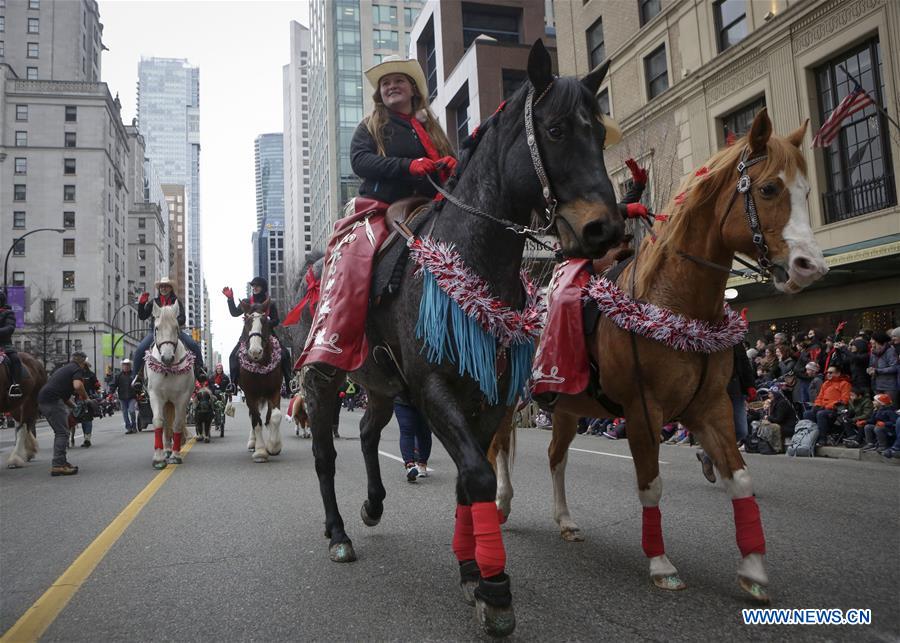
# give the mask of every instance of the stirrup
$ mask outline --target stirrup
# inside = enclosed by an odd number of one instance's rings
[[[15,383],[10,386],[8,392],[8,397],[13,398],[21,398],[23,395],[20,385]]]

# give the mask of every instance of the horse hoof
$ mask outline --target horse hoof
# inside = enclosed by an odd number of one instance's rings
[[[381,517],[380,512],[377,517],[373,517],[369,512],[368,506],[369,504],[368,500],[362,504],[360,512],[361,518],[363,522],[366,526],[373,527],[378,525],[380,521]]]
[[[276,450],[278,451],[268,451],[269,455],[272,456],[277,456],[281,453],[281,449]]]
[[[14,469],[23,468],[24,465],[22,464],[17,463],[13,462],[9,462],[7,465],[8,470],[9,469]]]
[[[338,543],[330,547],[329,552],[330,559],[334,562],[341,563],[347,563],[356,561],[357,558],[351,542],[345,542],[343,543]]]
[[[26,459],[27,462],[31,462],[33,459],[34,461],[35,455],[33,454],[31,454],[27,456]]]
[[[475,616],[478,623],[486,634],[494,638],[503,638],[512,634],[515,629],[516,623],[515,615],[513,606],[502,607],[492,606],[480,599],[475,599]]]
[[[267,463],[268,461],[268,456],[253,456],[253,462],[256,463]]]
[[[739,576],[738,579],[739,586],[757,603],[767,605],[770,603],[770,598],[766,587],[755,581]]]
[[[183,460],[180,456],[171,455],[173,456],[168,457],[166,461],[169,464],[182,464]]]
[[[167,464],[168,463],[164,460],[162,461],[154,461],[153,464],[153,468],[157,470],[161,470],[166,468]]]
[[[204,439],[204,443],[210,443],[210,439],[209,437],[205,437]]]
[[[561,535],[562,539],[568,542],[583,542],[585,539],[583,532],[577,527],[572,528],[568,528],[561,530]]]
[[[677,574],[671,574],[667,575],[654,577],[652,579],[655,586],[661,589],[669,591],[678,591],[686,589],[686,585]]]

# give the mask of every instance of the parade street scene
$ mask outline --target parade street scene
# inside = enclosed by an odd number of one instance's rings
[[[900,641],[898,549],[900,530],[900,177],[900,0],[0,0],[0,598],[0,642],[65,641]]]

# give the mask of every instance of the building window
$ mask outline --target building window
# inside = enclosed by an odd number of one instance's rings
[[[415,18],[414,11],[411,7],[404,7],[404,24],[406,28],[412,27]]]
[[[757,113],[766,106],[765,97],[763,96],[755,100],[751,103],[728,114],[722,118],[723,136],[723,141],[726,146],[730,146],[739,138],[747,134]]]
[[[464,48],[468,48],[479,35],[486,35],[502,42],[520,43],[520,36],[521,8],[498,7],[487,5],[463,2],[462,7],[463,39]]]
[[[77,106],[65,106],[65,122],[77,122]]]
[[[5,17],[1,15],[0,16],[0,32],[4,32],[5,30]]]
[[[12,274],[12,285],[17,286],[24,286],[25,282],[25,275],[24,271],[14,271]]]
[[[138,237],[138,243],[141,244],[146,244],[146,235],[144,234],[139,234]]]
[[[1,40],[0,41],[0,57],[4,57],[5,55],[5,42]],[[1,32],[3,30],[1,29],[0,29]]]
[[[26,67],[26,80],[38,80],[38,67]]]
[[[139,277],[146,277],[146,266],[140,264],[139,269]]]
[[[39,58],[39,43],[28,42],[27,45],[27,58]]]
[[[56,300],[50,299],[44,299],[42,302],[42,308],[43,318],[45,322],[56,322],[56,307],[57,303]]]
[[[72,175],[76,174],[76,159],[72,158],[65,158],[64,161],[64,175]]]
[[[398,31],[390,30],[381,30],[375,29],[373,36],[373,46],[377,49],[390,49],[395,51],[399,49],[399,40]]]
[[[142,260],[140,261],[146,260],[146,250],[144,249],[139,249],[137,253],[138,257],[138,260]]]
[[[26,226],[26,213],[23,211],[13,211],[13,228],[18,229],[24,229]]]
[[[63,256],[75,256],[75,239],[71,238],[66,238],[62,240],[63,242]]]
[[[76,147],[77,138],[75,132],[66,132],[64,138],[64,146],[67,148],[72,148]]]
[[[28,121],[28,105],[16,105],[16,121]]]
[[[426,78],[429,100],[433,100],[437,92],[437,68],[435,39],[432,19],[430,20],[421,37],[419,47],[420,56],[424,61],[424,71]]]
[[[375,24],[385,24],[397,25],[398,21],[397,6],[376,5],[373,5],[373,15]]]
[[[62,288],[65,290],[70,290],[75,288],[75,271],[62,271]]]
[[[23,157],[16,157],[14,160],[14,171],[15,175],[23,175],[27,174],[27,159]]]
[[[76,351],[82,351],[83,349],[83,345],[82,340],[78,339],[74,339],[76,340],[73,340],[73,350]]]
[[[22,147],[27,146],[27,131],[16,131],[15,136],[15,142],[17,147]]]
[[[13,253],[14,256],[25,256],[26,250],[25,239],[20,239],[15,242]]]
[[[72,185],[64,185],[64,191],[63,200],[66,202],[74,202],[76,197],[76,186]]]
[[[457,143],[457,149],[468,136],[469,132],[469,108],[470,104],[467,87],[466,87],[462,101],[455,108],[456,129]]]
[[[73,303],[74,321],[86,321],[87,317],[88,299],[75,299]]]
[[[668,79],[665,44],[662,44],[644,59],[645,74],[647,85],[647,89],[648,99],[652,99],[664,92],[669,87],[668,83]]]
[[[64,211],[63,214],[63,228],[75,228],[75,211]]]
[[[721,52],[744,39],[747,35],[746,4],[747,0],[720,0],[714,4],[715,18],[719,51]]]
[[[603,29],[602,18],[599,18],[586,32],[590,66],[592,69],[599,65],[605,58],[605,50]]]
[[[661,5],[660,0],[638,0],[640,20],[640,25],[642,26],[648,22],[661,12]]]
[[[823,196],[825,224],[832,223],[890,207],[897,203],[891,159],[888,123],[872,104],[841,121],[839,133],[828,147],[823,148],[827,178],[827,190]],[[864,89],[880,104],[885,105],[882,55],[879,40],[874,38],[841,54],[816,70],[820,122],[824,122],[835,108],[854,88],[854,83],[845,74],[841,68],[851,71]]]
[[[14,201],[26,201],[26,184],[14,184]]]
[[[142,217],[138,218],[138,228],[141,229],[145,229],[146,227],[146,218]]]
[[[599,108],[602,113],[609,116],[611,114],[610,107],[610,102],[609,91],[607,87],[598,93],[597,98]]]
[[[27,33],[31,34],[35,34],[39,33],[39,18],[27,18]]]
[[[29,7],[27,8],[34,10],[39,10],[40,8],[40,0],[29,0]]]

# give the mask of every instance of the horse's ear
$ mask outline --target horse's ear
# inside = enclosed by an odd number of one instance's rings
[[[153,303],[152,314],[154,318],[158,318],[160,314],[161,310],[161,309],[155,300],[153,300]]]
[[[796,147],[800,148],[806,132],[809,123],[809,119],[806,119],[800,127],[786,137],[789,142]]]
[[[541,39],[537,39],[531,49],[528,61],[528,73],[529,79],[536,92],[539,96],[553,80],[552,71],[552,61],[549,53],[543,43]]]
[[[765,152],[768,141],[771,136],[773,128],[770,120],[767,114],[767,110],[764,106],[757,114],[752,124],[748,136],[748,140],[752,154],[761,154]]]
[[[603,82],[608,72],[610,61],[607,60],[594,69],[580,81],[590,91],[592,95],[596,95],[601,83]]]
[[[250,313],[250,304],[245,300],[241,300],[240,305],[241,310],[243,311],[245,315]]]

